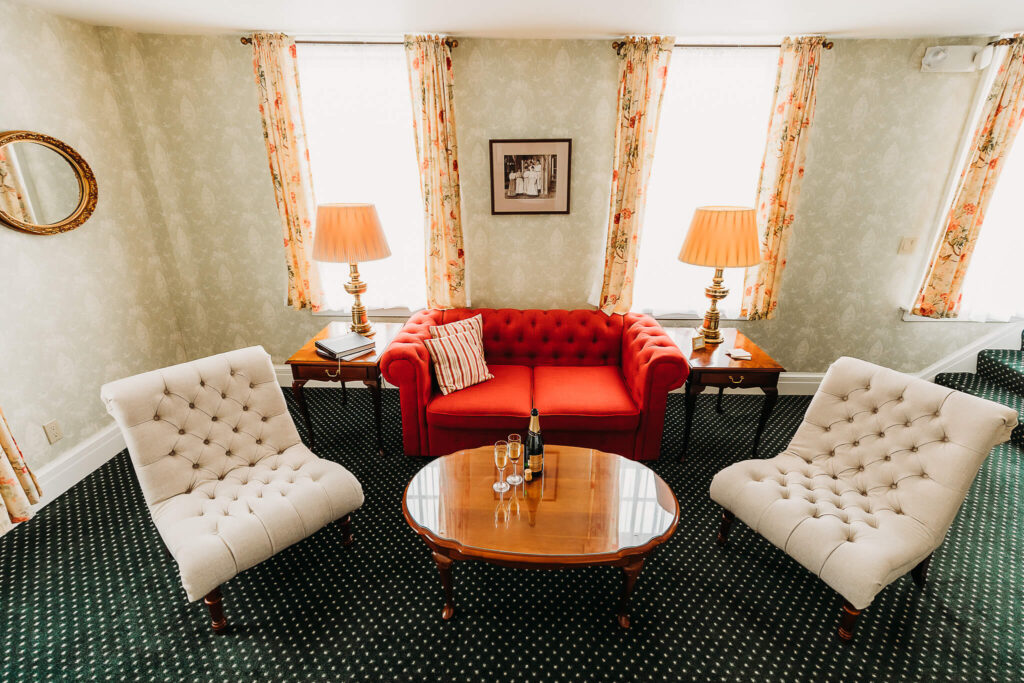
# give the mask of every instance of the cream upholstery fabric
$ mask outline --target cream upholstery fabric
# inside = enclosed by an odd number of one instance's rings
[[[881,589],[913,568],[940,545],[979,468],[993,446],[1007,440],[1018,419],[1013,409],[852,358],[841,358],[831,366],[787,450],[772,459],[742,461],[720,471],[711,482],[711,498],[821,578],[858,609],[866,608]]]
[[[288,411],[268,354],[260,347],[251,347],[135,376],[104,385],[100,394],[122,431],[143,492],[159,532],[177,562],[189,600],[197,600],[227,580],[360,507],[364,497],[358,480],[341,465],[319,458],[303,445]]]

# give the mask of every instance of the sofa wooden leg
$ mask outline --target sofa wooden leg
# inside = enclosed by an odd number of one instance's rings
[[[844,602],[841,612],[841,616],[837,634],[840,641],[847,643],[852,642],[853,639],[855,624],[862,611],[855,608],[848,602]]]
[[[354,542],[352,531],[351,518],[350,514],[338,519],[336,523],[341,531],[342,535],[342,543],[345,547],[350,545]]]
[[[735,519],[735,515],[727,510],[723,510],[721,521],[716,540],[717,544],[721,546],[726,544],[729,532]]]
[[[223,609],[221,592],[219,586],[205,596],[204,601],[208,608],[211,619],[211,625],[215,634],[222,634],[226,631],[227,623]]]
[[[930,554],[916,566],[912,569],[911,574],[914,581],[919,587],[923,587],[925,583],[928,570],[933,554]]]

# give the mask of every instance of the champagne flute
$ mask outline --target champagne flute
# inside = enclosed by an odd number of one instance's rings
[[[510,486],[504,480],[504,471],[507,466],[508,460],[508,444],[505,440],[500,440],[495,443],[494,450],[494,459],[495,465],[499,471],[500,475],[499,481],[495,482],[493,486],[494,491],[501,493],[509,490]]]
[[[513,474],[506,479],[508,483],[514,486],[522,484],[524,480],[522,476],[517,473],[517,465],[523,453],[521,438],[519,434],[510,434],[508,437],[508,457],[513,465]]]

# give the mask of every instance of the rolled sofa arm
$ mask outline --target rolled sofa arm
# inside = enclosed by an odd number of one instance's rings
[[[424,455],[428,453],[427,434],[425,415],[426,406],[430,398],[432,381],[429,354],[422,340],[430,337],[429,328],[440,323],[442,314],[441,310],[424,310],[414,314],[391,342],[381,357],[380,365],[383,376],[387,381],[399,388],[402,419],[403,447],[407,455]]]
[[[645,314],[627,313],[624,317],[622,356],[622,368],[624,380],[635,403],[643,411],[650,405],[652,398],[660,397],[662,402],[669,391],[682,386],[689,374],[689,366],[682,352],[654,318]]]

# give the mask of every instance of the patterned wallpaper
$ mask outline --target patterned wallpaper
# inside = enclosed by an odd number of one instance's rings
[[[54,236],[31,235],[0,228],[0,402],[30,466],[40,467],[87,438],[109,422],[98,392],[104,382],[184,360],[185,356],[180,333],[171,311],[161,255],[153,241],[160,219],[152,210],[136,150],[121,134],[130,120],[107,68],[99,37],[94,28],[0,0],[0,130],[25,129],[46,133],[67,142],[86,158],[98,178],[99,207],[89,221],[76,231]],[[65,438],[50,446],[40,425],[58,418]]]
[[[457,120],[469,289],[472,305],[480,307],[565,308],[586,307],[590,289],[600,270],[605,235],[613,151],[618,61],[609,41],[460,39],[460,46],[453,50]],[[572,138],[571,213],[567,215],[490,215],[489,140],[503,138]]]
[[[287,309],[280,233],[257,111],[249,52],[235,37],[164,36],[90,27],[0,0],[0,128],[31,128],[63,138],[87,157],[100,179],[100,209],[84,227],[67,235],[40,238],[0,229],[0,317],[4,322],[0,351],[5,367],[0,400],[32,465],[40,466],[108,423],[97,393],[102,382],[179,361],[260,343],[280,362],[329,319]],[[822,65],[817,114],[778,319],[740,325],[791,371],[820,372],[839,355],[854,355],[902,370],[917,371],[994,328],[973,323],[906,323],[896,309],[926,255],[926,239],[910,257],[895,254],[900,235],[924,237],[932,222],[977,77],[973,74],[921,74],[918,61],[929,40],[837,41]],[[464,39],[455,51],[456,95],[471,297],[476,306],[575,307],[584,306],[600,259],[604,234],[615,105],[616,58],[607,41],[537,41]],[[569,216],[490,216],[487,139],[502,137],[573,137],[572,212]],[[67,437],[55,447],[47,446],[40,424],[58,417]]]

